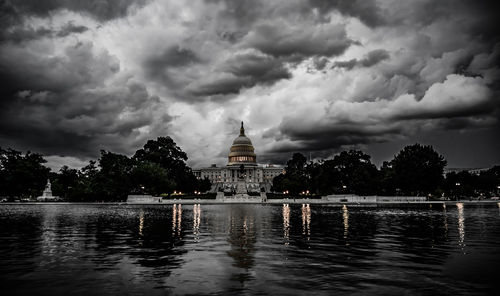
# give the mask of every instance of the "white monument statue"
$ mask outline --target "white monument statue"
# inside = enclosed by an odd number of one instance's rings
[[[42,194],[42,196],[38,196],[37,199],[37,201],[54,201],[60,199],[56,196],[53,196],[52,193],[50,179],[48,179],[44,190]]]

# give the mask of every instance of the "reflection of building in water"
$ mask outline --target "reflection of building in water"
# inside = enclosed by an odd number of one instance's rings
[[[254,265],[254,256],[256,239],[255,218],[255,208],[246,206],[237,206],[231,208],[228,241],[231,246],[231,250],[227,251],[228,255],[234,259],[234,265],[237,267],[247,269]],[[246,280],[243,277],[241,281]]]
[[[303,235],[306,235],[308,240],[310,239],[310,230],[311,214],[310,205],[308,204],[302,204],[302,221],[303,231]]]
[[[201,219],[201,211],[200,204],[196,204],[194,205],[193,206],[193,235],[195,236],[195,240],[198,241],[199,237],[199,231]]]
[[[462,251],[465,246],[465,241],[464,243],[465,238],[465,234],[464,215],[464,208],[463,203],[457,203],[456,206],[457,206],[458,214],[458,223],[459,241],[459,245],[462,249]]]
[[[172,210],[173,211],[172,216],[172,235],[175,235],[180,236],[181,232],[182,213],[182,209],[181,204],[174,204]]]
[[[290,209],[289,204],[283,204],[283,211],[282,209],[283,215],[283,228],[285,245],[288,245],[289,243],[290,222]]]
[[[216,167],[216,165],[199,169],[193,171],[197,178],[202,179],[206,178],[210,180],[213,185],[210,191],[215,192],[220,190],[228,193],[242,193],[251,192],[258,193],[262,190],[269,191],[274,177],[282,173],[283,168],[270,165],[263,167],[258,165],[256,161],[256,155],[254,151],[254,147],[251,141],[245,134],[245,130],[242,121],[239,136],[233,142],[228,157],[228,164],[224,167]]]
[[[348,238],[349,220],[349,214],[348,209],[346,205],[343,205],[342,212],[343,210],[343,216],[344,234],[344,239],[346,239],[346,245],[348,245],[347,238]]]

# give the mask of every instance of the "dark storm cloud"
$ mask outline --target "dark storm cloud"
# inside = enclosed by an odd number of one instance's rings
[[[175,83],[175,76],[182,70],[178,68],[190,66],[201,61],[197,54],[190,49],[181,47],[177,45],[175,46],[169,47],[158,55],[147,58],[144,63],[144,67],[149,77],[162,82]]]
[[[258,84],[268,85],[272,84],[281,79],[289,79],[291,76],[290,72],[283,66],[283,61],[267,56],[263,56],[251,54],[239,54],[224,62],[219,71],[224,75],[219,78],[204,80],[201,84],[193,86],[191,93],[198,96],[205,96],[225,94],[235,94],[239,93],[240,89],[252,87]]]
[[[272,58],[268,56],[263,56],[251,54],[238,54],[225,62],[222,69],[239,77],[248,77],[253,81],[258,82],[271,83],[277,80],[290,78],[290,73],[284,66],[281,60]]]
[[[61,92],[78,86],[95,87],[103,82],[104,78],[115,72],[119,71],[119,63],[115,58],[104,53],[94,55],[92,43],[86,43],[78,42],[75,44],[67,47],[64,51],[64,56],[43,56],[27,49],[23,49],[9,46],[0,48],[2,55],[0,62],[3,67],[0,68],[0,77],[4,84],[2,90],[11,94],[23,90],[40,91]]]
[[[30,149],[48,154],[94,157],[100,147],[127,154],[142,144],[146,135],[178,134],[191,159],[208,159],[222,150],[217,148],[200,149],[219,144],[196,143],[184,136],[192,134],[194,127],[200,138],[218,138],[227,126],[237,124],[242,118],[255,126],[254,139],[266,148],[259,148],[259,160],[286,160],[293,151],[315,151],[315,155],[326,155],[334,149],[412,138],[416,133],[436,130],[443,132],[486,128],[498,122],[500,27],[496,26],[499,5],[492,1],[430,1],[343,0],[258,1],[205,0],[186,3],[146,0],[92,1],[35,0],[0,0],[0,146],[11,145],[18,149]],[[228,118],[237,118],[237,123],[226,122]]]
[[[6,42],[21,43],[27,41],[43,38],[60,37],[65,37],[72,34],[79,34],[84,32],[88,30],[87,26],[75,25],[70,22],[65,25],[59,30],[55,30],[43,27],[34,28],[30,26],[25,27],[21,26],[16,26],[11,28],[7,31],[0,32],[0,42]]]
[[[41,27],[35,28],[29,24],[25,25],[24,23],[28,17],[32,16],[45,17],[50,17],[51,13],[65,9],[90,16],[99,21],[106,21],[126,16],[129,11],[132,7],[139,7],[145,4],[149,0],[121,0],[117,1],[95,0],[86,1],[70,0],[50,0],[46,1],[30,0],[17,0],[13,1],[7,0],[0,0],[0,42],[11,41],[16,42],[56,35],[59,37],[64,37],[73,33],[81,33],[87,30],[85,26],[80,26],[69,23],[57,32],[49,28]]]
[[[151,114],[156,109],[160,99],[150,95],[144,85],[130,80],[121,80],[114,86],[105,83],[119,78],[119,63],[116,58],[103,51],[96,50],[91,43],[79,42],[66,48],[63,55],[50,57],[7,47],[1,47],[2,54],[0,60],[0,77],[3,82],[1,94],[2,98],[0,112],[0,139],[2,146],[11,145],[18,149],[31,149],[48,154],[72,155],[78,157],[96,157],[100,148],[128,154],[137,144],[128,138],[138,136],[137,129],[153,124]]]
[[[57,36],[60,37],[64,37],[69,35],[75,33],[77,34],[82,33],[88,30],[88,27],[80,25],[76,25],[72,22],[69,22],[61,28],[61,30],[57,32]]]
[[[118,18],[125,17],[133,7],[139,7],[146,4],[149,0],[121,0],[117,1],[107,0],[92,0],[88,1],[68,0],[50,0],[46,1],[30,0],[0,0],[0,42],[14,42],[18,43],[35,39],[46,37],[65,37],[71,34],[86,32],[88,28],[81,25],[75,25],[71,21],[58,30],[51,28],[41,26],[35,27],[29,24],[29,16],[46,17],[50,17],[51,13],[63,10],[68,10],[90,16],[95,19],[102,22]]]
[[[126,16],[130,9],[135,6],[141,6],[148,2],[148,0],[88,0],[84,1],[76,0],[48,0],[44,1],[34,0],[16,0],[12,1],[6,0],[1,0],[0,8],[7,10],[11,16],[14,13],[14,17],[28,15],[34,15],[42,17],[46,17],[52,12],[65,9],[79,13],[86,14],[100,21],[105,21]]]
[[[272,154],[296,151],[322,151],[322,153],[341,148],[385,142],[428,130],[435,131],[445,131],[479,129],[487,129],[498,122],[500,107],[500,103],[494,99],[494,93],[487,87],[483,78],[479,77],[469,77],[452,74],[443,82],[432,85],[426,92],[423,98],[418,101],[413,95],[404,95],[392,101],[385,100],[381,101],[332,104],[330,109],[335,110],[333,114],[320,115],[312,113],[306,117],[300,113],[285,117],[277,130],[270,134],[263,134],[268,137],[275,133],[277,143],[267,152]]]
[[[54,35],[54,31],[45,27],[34,28],[30,26],[28,27],[13,27],[9,30],[1,31],[0,34],[0,42],[4,42],[8,41],[16,43],[20,43],[27,40],[31,40],[46,37],[50,37]]]
[[[323,70],[326,66],[329,61],[327,58],[321,57],[316,57],[313,59],[314,67],[318,70]]]
[[[374,0],[309,0],[310,7],[316,8],[319,12],[323,13],[327,13],[333,10],[337,11],[343,14],[354,17],[360,19],[364,23],[369,26],[377,26],[382,25],[386,22],[381,14],[381,11]]]
[[[337,149],[343,146],[347,145],[364,144],[384,140],[391,136],[400,134],[403,129],[401,126],[391,124],[366,126],[361,125],[356,122],[350,122],[346,120],[342,122],[335,122],[335,124],[326,124],[322,123],[314,126],[313,130],[310,126],[301,122],[300,123],[285,119],[279,127],[280,133],[284,134],[292,143],[277,146],[272,152],[293,152],[294,150],[305,151],[318,151],[332,149]]]
[[[356,66],[365,67],[370,67],[379,63],[384,60],[389,59],[390,56],[387,50],[382,49],[378,49],[369,52],[365,57],[359,60],[355,59],[352,59],[348,61],[338,61],[333,63],[333,68],[344,68],[348,70],[352,69]]]
[[[247,86],[249,81],[243,77],[229,76],[218,78],[215,80],[209,81],[205,81],[201,83],[193,85],[188,91],[195,96],[207,96],[220,95],[235,94],[239,93],[240,89]]]
[[[267,54],[278,57],[289,56],[311,56],[315,55],[330,56],[341,54],[354,42],[347,37],[344,26],[340,25],[329,26],[323,25],[305,27],[292,27],[288,24],[283,22],[275,22],[257,25],[245,38],[243,42]]]
[[[224,62],[218,71],[223,74],[221,77],[211,78],[204,80],[199,84],[192,84],[191,93],[197,96],[209,96],[214,95],[237,94],[243,88],[249,88],[258,84],[267,85],[272,84],[281,79],[289,79],[291,76],[290,72],[284,67],[282,60],[276,59],[271,57],[252,54],[239,54]]]

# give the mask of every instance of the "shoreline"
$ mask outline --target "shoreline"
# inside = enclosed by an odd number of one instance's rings
[[[439,207],[448,206],[455,206],[459,203],[465,206],[498,206],[500,209],[500,201],[493,200],[473,201],[466,200],[458,201],[390,201],[368,202],[344,202],[330,201],[318,199],[282,199],[270,200],[263,202],[259,200],[255,201],[244,200],[226,200],[222,201],[218,200],[199,200],[166,200],[161,202],[151,203],[139,203],[135,202],[131,203],[125,202],[6,202],[0,203],[0,205],[121,205],[132,206],[151,205],[155,206],[181,204],[190,205],[198,204],[215,205],[251,204],[270,205],[295,204],[308,204],[329,205],[343,207],[341,206],[368,207],[409,207],[426,206],[430,207],[435,206]]]

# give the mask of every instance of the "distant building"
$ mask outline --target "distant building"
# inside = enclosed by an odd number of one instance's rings
[[[212,166],[193,170],[196,177],[200,179],[207,178],[211,181],[213,185],[211,191],[219,191],[232,192],[236,191],[238,182],[244,181],[248,192],[258,192],[262,191],[269,192],[274,178],[283,172],[283,168],[271,165],[261,166],[257,164],[255,151],[252,142],[245,134],[245,130],[242,121],[239,136],[233,142],[228,157],[228,164],[223,167],[217,167],[214,163]]]
[[[463,171],[467,171],[469,173],[474,175],[478,175],[482,172],[489,170],[489,168],[445,168],[444,171],[444,175],[445,175],[452,172],[458,173]]]

